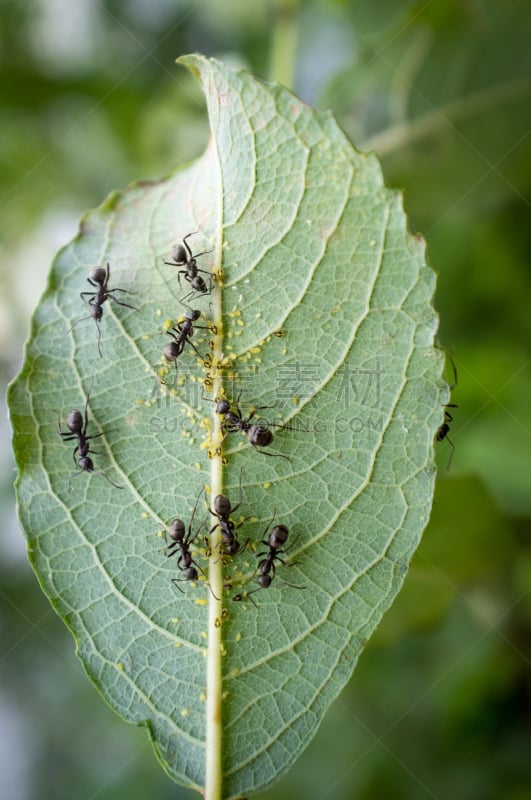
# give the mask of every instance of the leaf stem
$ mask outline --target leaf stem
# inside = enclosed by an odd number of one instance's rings
[[[208,628],[206,721],[206,755],[205,800],[221,800],[222,796],[222,673],[221,664],[223,644],[221,634],[223,580],[219,530],[217,528],[210,536],[209,580],[211,589],[209,601]],[[215,375],[213,388],[214,398],[220,396],[222,391],[221,370],[216,368],[217,364],[221,363],[223,335],[222,326],[222,298],[221,277],[218,277],[214,289],[214,318],[217,331],[214,337],[214,346],[212,355]],[[211,486],[210,505],[215,495],[222,493],[222,459],[217,449],[222,440],[221,416],[213,411],[213,433],[212,437],[214,450],[211,466]],[[221,242],[218,242],[218,252],[221,252]]]
[[[289,88],[293,87],[298,34],[297,19],[299,0],[275,0],[272,4],[273,26],[270,55],[270,81],[281,83]]]

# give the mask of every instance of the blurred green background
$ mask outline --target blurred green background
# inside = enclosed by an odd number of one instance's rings
[[[531,360],[530,210],[531,206],[531,8],[527,0],[379,0],[300,0],[121,0],[0,0],[0,200],[0,371],[4,387],[19,368],[30,315],[42,291],[54,252],[76,234],[79,215],[134,179],[154,179],[201,153],[209,135],[201,91],[185,70],[174,65],[176,56],[194,50],[245,66],[260,77],[281,79],[317,109],[330,108],[356,146],[379,153],[388,185],[403,188],[412,230],[427,238],[429,259],[438,273],[437,306],[441,314],[440,341],[453,355],[458,371],[451,438],[456,448],[451,471],[444,470],[451,450],[447,442],[438,444],[440,470],[433,515],[403,590],[362,657],[351,682],[326,717],[312,744],[294,768],[260,799],[354,800],[447,798],[523,800],[531,797]],[[197,796],[174,785],[160,769],[143,732],[122,722],[109,710],[83,674],[69,633],[52,611],[26,562],[24,542],[15,519],[8,423],[1,416],[0,493],[4,521],[0,547],[2,651],[0,657],[0,796],[6,800],[188,798]]]

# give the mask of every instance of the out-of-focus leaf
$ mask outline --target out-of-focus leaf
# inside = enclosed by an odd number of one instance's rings
[[[321,100],[326,107],[330,106],[349,135],[361,146],[373,149],[383,158],[386,177],[396,185],[407,185],[408,210],[414,210],[416,224],[425,230],[432,219],[441,219],[441,213],[484,211],[503,200],[525,194],[531,181],[529,128],[531,100],[531,53],[528,45],[531,34],[531,17],[525,0],[508,4],[485,3],[472,6],[460,3],[430,4],[402,19],[376,46],[352,24],[352,36],[361,54],[351,66],[334,78]]]

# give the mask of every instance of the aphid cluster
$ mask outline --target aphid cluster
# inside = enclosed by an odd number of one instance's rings
[[[201,549],[196,544],[202,528],[209,533],[203,538],[207,545],[207,555],[217,557],[226,565],[242,554],[249,545],[256,554],[256,566],[250,580],[255,581],[251,590],[240,589],[231,598],[237,602],[248,600],[256,606],[253,595],[272,586],[279,566],[287,567],[286,559],[289,528],[282,523],[267,527],[254,545],[249,537],[242,543],[239,537],[239,530],[246,520],[235,521],[234,516],[243,503],[242,478],[240,474],[240,497],[235,506],[225,494],[215,496],[204,520],[194,529],[194,521],[201,492],[197,499],[188,524],[178,517],[172,519],[164,533],[166,546],[163,552],[168,559],[176,555],[176,565],[181,577],[172,577],[172,583],[182,593],[180,584],[197,581],[205,573],[198,560]],[[178,300],[187,309],[183,319],[164,330],[171,340],[163,347],[163,358],[177,367],[177,362],[188,346],[200,357],[206,370],[217,368],[209,354],[202,356],[192,339],[196,329],[217,331],[213,325],[198,325],[202,312],[189,306],[188,302],[211,294],[214,275],[198,266],[196,259],[211,252],[207,250],[194,255],[187,240],[196,232],[187,234],[171,251],[171,259],[163,263],[176,268],[179,290],[186,289]],[[240,404],[241,391],[232,402],[222,395],[213,401],[223,437],[237,433],[244,435],[248,443],[258,454],[290,460],[287,455],[266,451],[273,441],[272,428],[291,429],[285,425],[257,420],[255,412],[275,406],[251,406],[245,415]],[[104,432],[88,435],[88,415],[89,393],[86,398],[84,414],[74,408],[67,414],[66,430],[62,430],[59,419],[57,433],[63,441],[76,443],[72,455],[77,471],[68,480],[83,472],[100,473],[114,488],[121,488],[100,470],[95,471],[92,456],[98,453],[91,448],[93,440],[103,436]],[[100,324],[107,299],[135,311],[139,309],[117,298],[116,293],[136,294],[130,290],[118,287],[110,288],[110,263],[106,267],[96,266],[91,269],[87,280],[95,291],[80,292],[81,299],[88,298],[90,314],[75,321],[68,332],[72,331],[78,323],[91,317],[95,321],[98,333],[97,344],[98,354],[102,357]],[[453,403],[446,403],[444,419],[435,436],[437,442],[447,439],[452,449],[448,469],[453,456],[454,446],[448,435],[453,417],[447,409],[458,407]],[[457,372],[452,360],[454,383],[448,388],[453,389],[457,384]],[[299,590],[305,587],[282,580],[283,584]],[[209,515],[216,520],[208,532],[206,525]],[[233,580],[226,580],[224,588],[233,590]],[[212,385],[208,371],[203,386]],[[274,332],[277,337],[285,336],[284,330]],[[220,446],[214,454],[222,455]]]

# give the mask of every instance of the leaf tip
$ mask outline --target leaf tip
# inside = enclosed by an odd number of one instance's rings
[[[185,66],[197,79],[201,79],[202,66],[206,60],[205,57],[196,52],[191,54],[186,54],[181,56],[176,59],[177,64]]]

